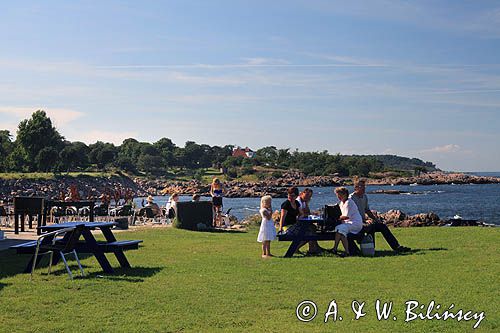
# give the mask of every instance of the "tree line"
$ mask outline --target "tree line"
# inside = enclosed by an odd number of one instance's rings
[[[299,169],[307,175],[326,175],[337,174],[343,176],[351,176],[355,175],[366,176],[371,172],[377,172],[390,169],[395,171],[400,165],[406,170],[413,169],[423,171],[435,169],[435,165],[429,162],[391,155],[353,156],[330,154],[326,151],[320,152],[301,152],[288,149],[279,149],[273,146],[264,147],[256,151],[254,158],[232,157],[233,145],[213,146],[187,141],[183,147],[179,147],[168,138],[162,138],[154,143],[142,142],[132,138],[127,139],[119,146],[99,141],[89,145],[79,141],[71,142],[65,139],[56,129],[44,111],[38,109],[31,117],[20,122],[15,141],[8,130],[0,130],[0,172],[55,172],[119,170],[134,174],[166,175],[173,169],[198,170],[197,176],[206,167],[222,168],[229,177],[234,177],[254,173],[257,166],[281,169]]]

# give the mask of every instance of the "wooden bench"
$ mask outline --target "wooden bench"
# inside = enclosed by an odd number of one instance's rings
[[[139,248],[139,244],[143,242],[142,240],[125,240],[123,241],[117,241],[109,243],[107,242],[97,242],[99,249],[103,252],[107,253],[114,252],[120,250],[124,251],[127,250],[134,250]],[[12,246],[10,248],[15,250],[17,254],[34,254],[36,246],[37,241],[30,241],[28,242]],[[91,253],[86,251],[87,247],[86,248],[85,242],[81,241],[76,245],[76,251],[79,253]]]

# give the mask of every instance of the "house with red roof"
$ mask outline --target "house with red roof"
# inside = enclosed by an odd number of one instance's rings
[[[255,152],[253,151],[249,148],[248,147],[242,148],[238,146],[239,147],[234,148],[232,154],[233,158],[234,157],[253,158],[255,156]]]

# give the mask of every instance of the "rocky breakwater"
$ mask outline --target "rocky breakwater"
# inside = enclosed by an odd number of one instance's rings
[[[371,178],[367,179],[368,184],[375,185],[410,185],[414,184],[423,185],[450,184],[495,184],[500,183],[500,178],[496,177],[486,177],[460,173],[433,172],[429,173],[425,173],[418,176],[408,177],[385,177],[377,179]]]
[[[250,197],[260,197],[264,195],[270,195],[277,198],[283,198],[287,196],[287,189],[292,186],[297,186],[308,187],[319,186],[323,187],[330,186],[336,186],[344,184],[344,180],[338,177],[322,176],[306,177],[302,172],[294,171],[289,171],[277,178],[271,178],[256,182],[235,181],[237,180],[224,182],[225,191],[224,196],[229,198]],[[141,188],[147,189],[148,193],[153,194],[167,194],[178,193],[188,195],[196,193],[202,195],[209,195],[210,185],[204,184],[195,180],[184,182],[177,181],[173,182],[163,181],[144,181],[138,180]]]
[[[432,212],[426,213],[421,213],[413,215],[408,215],[399,210],[390,210],[387,212],[378,214],[378,216],[382,222],[390,226],[397,227],[415,227],[438,226],[491,226],[481,221],[473,220],[469,220],[458,218],[447,220],[443,220],[436,214]]]

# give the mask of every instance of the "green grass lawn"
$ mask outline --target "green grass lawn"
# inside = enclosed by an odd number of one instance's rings
[[[82,260],[88,277],[69,281],[61,263],[56,268],[56,273],[47,277],[45,268],[37,270],[34,283],[29,281],[29,275],[20,274],[28,258],[8,251],[0,252],[0,332],[35,332],[204,332],[208,331],[281,332],[405,332],[471,332],[475,321],[413,321],[405,324],[405,300],[416,300],[424,304],[434,300],[445,309],[453,302],[457,308],[486,313],[478,331],[500,331],[499,305],[500,293],[500,229],[486,228],[408,228],[393,231],[402,243],[413,248],[413,253],[394,256],[381,237],[377,236],[378,257],[372,258],[305,257],[261,259],[259,245],[256,241],[257,229],[246,233],[204,233],[170,229],[155,229],[117,234],[118,239],[144,239],[144,244],[139,250],[126,252],[134,268],[103,276],[95,259],[91,257]],[[309,323],[299,322],[295,315],[296,306],[303,300],[314,300],[318,308],[318,316]],[[374,306],[376,299],[395,302],[391,320],[377,321]],[[343,321],[323,323],[324,314],[331,300],[336,300]],[[350,307],[352,300],[365,301],[366,316],[356,321]],[[289,242],[272,242],[272,251],[277,255],[284,255]],[[108,254],[115,268],[118,262]]]

